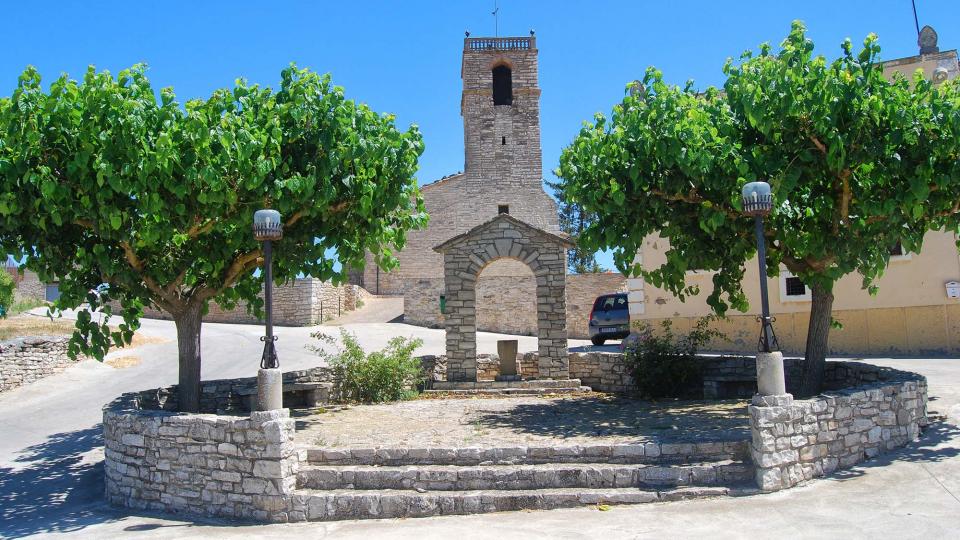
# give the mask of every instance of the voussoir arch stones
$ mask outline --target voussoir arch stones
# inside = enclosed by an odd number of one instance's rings
[[[500,215],[462,234],[453,237],[433,249],[443,255],[446,298],[446,345],[448,364],[447,381],[477,381],[476,344],[476,303],[475,286],[478,275],[489,263],[502,258],[510,258],[524,262],[535,274],[537,286],[539,373],[541,378],[565,379],[569,377],[565,301],[566,250],[572,248],[573,244],[566,235],[557,235],[532,226],[506,214]]]

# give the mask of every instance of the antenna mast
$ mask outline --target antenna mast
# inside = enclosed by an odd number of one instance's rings
[[[494,0],[494,10],[490,13],[494,16],[495,22],[495,37],[499,37],[498,28],[498,16],[499,12],[498,1]]]
[[[916,31],[918,36],[918,40],[919,40],[920,32],[920,28],[919,26],[916,5],[916,0],[911,0]]]

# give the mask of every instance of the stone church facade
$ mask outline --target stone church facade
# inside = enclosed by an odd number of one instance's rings
[[[406,246],[399,254],[400,267],[388,273],[379,269],[368,255],[361,284],[373,294],[404,295],[405,321],[413,324],[442,327],[441,297],[444,293],[442,256],[434,251],[434,247],[503,213],[551,233],[560,233],[557,203],[543,189],[538,70],[538,52],[535,36],[530,37],[470,38],[464,40],[461,74],[463,83],[461,107],[464,129],[465,155],[464,171],[423,186],[422,193],[430,221],[426,229],[409,233]],[[530,269],[520,261],[500,259],[483,270],[477,282],[477,326],[479,330],[532,335],[536,330],[536,281]],[[568,276],[567,302],[571,337],[585,335],[587,315],[597,294],[625,290],[625,279],[619,274]]]

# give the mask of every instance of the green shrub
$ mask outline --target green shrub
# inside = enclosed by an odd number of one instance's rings
[[[326,352],[322,346],[309,346],[310,349],[326,360],[333,373],[340,399],[347,401],[371,403],[408,399],[418,394],[418,387],[424,380],[420,361],[413,357],[413,352],[423,344],[421,339],[398,337],[392,338],[384,349],[367,354],[363,351],[354,335],[341,328],[341,348],[334,354]],[[319,331],[310,335],[324,343],[335,344],[335,339]]]
[[[673,332],[671,321],[666,320],[661,323],[661,329],[658,333],[651,324],[645,323],[636,324],[636,337],[625,348],[625,359],[635,382],[636,388],[641,397],[652,399],[669,398],[698,397],[702,389],[702,363],[696,359],[699,348],[715,338],[726,339],[722,333],[708,327],[715,317],[704,317],[699,320],[693,330],[685,336],[679,337]]]
[[[10,314],[14,315],[26,312],[38,307],[48,306],[47,302],[34,297],[27,297],[15,302],[8,310],[8,315]]]
[[[0,317],[5,317],[11,309],[14,301],[14,288],[15,284],[13,279],[9,273],[4,269],[0,268]]]

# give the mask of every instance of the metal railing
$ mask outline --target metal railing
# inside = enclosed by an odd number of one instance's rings
[[[535,48],[535,37],[512,37],[492,38],[487,37],[483,38],[465,38],[465,50],[517,50],[515,49],[525,50]]]

